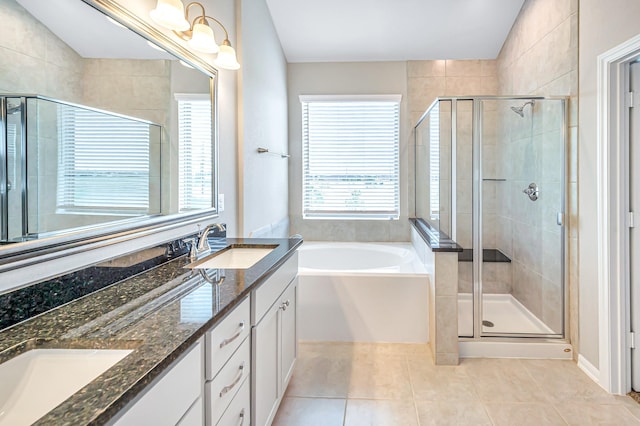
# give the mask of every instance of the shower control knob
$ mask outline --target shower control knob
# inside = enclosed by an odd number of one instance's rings
[[[524,189],[523,190],[522,192],[528,196],[530,200],[535,201],[538,199],[539,190],[538,189],[537,185],[534,183],[530,183],[528,187]]]

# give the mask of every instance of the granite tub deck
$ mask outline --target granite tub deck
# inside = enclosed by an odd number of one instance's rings
[[[120,282],[0,332],[0,363],[34,347],[79,348],[104,348],[133,349],[133,352],[35,423],[39,425],[103,425],[131,401],[167,367],[256,288],[290,257],[302,242],[301,238],[285,239],[227,239],[227,244],[274,245],[278,247],[249,269],[231,269],[209,270],[209,279],[215,281],[224,276],[219,286],[208,282],[197,270],[184,269],[189,262],[185,255]]]

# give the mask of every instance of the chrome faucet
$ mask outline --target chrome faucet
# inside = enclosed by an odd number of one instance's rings
[[[204,229],[199,235],[195,251],[195,257],[198,257],[202,255],[207,254],[211,251],[211,248],[208,241],[208,235],[214,228],[220,231],[224,231],[226,230],[223,224],[215,223],[207,226]]]

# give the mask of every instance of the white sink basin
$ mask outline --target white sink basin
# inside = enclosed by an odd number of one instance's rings
[[[78,391],[131,352],[131,350],[91,349],[32,349],[0,365],[0,425],[30,425]]]
[[[207,268],[230,269],[247,269],[251,267],[260,260],[273,251],[273,247],[265,248],[261,247],[257,248],[234,247],[225,251],[210,256],[190,264],[185,267],[190,268],[197,268],[202,269]]]

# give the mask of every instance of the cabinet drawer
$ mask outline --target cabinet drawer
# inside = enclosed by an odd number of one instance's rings
[[[250,418],[250,380],[246,379],[238,392],[231,402],[216,426],[249,426]]]
[[[165,375],[151,385],[146,393],[142,395],[140,399],[132,403],[129,409],[119,418],[114,423],[120,426],[126,425],[159,424],[177,424],[192,405],[201,395],[202,377],[202,359],[203,345],[200,340],[184,356],[173,364]]]
[[[207,403],[210,404],[210,420],[208,424],[216,424],[243,383],[250,374],[250,339],[245,339],[237,350],[228,362],[216,376],[213,380],[206,383],[205,388],[207,399]]]
[[[177,426],[200,426],[204,424],[204,410],[202,398],[200,396],[196,401],[189,410],[183,417],[179,422]]]
[[[267,279],[262,285],[255,290],[255,297],[251,300],[254,302],[252,308],[252,325],[256,325],[269,309],[276,300],[282,293],[291,281],[296,277],[298,270],[298,254],[296,251],[285,263],[274,272],[272,276]]]
[[[206,333],[205,341],[207,346],[206,369],[206,380],[210,380],[214,379],[230,357],[250,333],[250,302],[248,297],[239,305],[225,318],[211,330]]]

